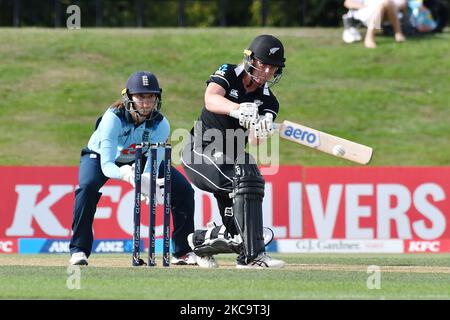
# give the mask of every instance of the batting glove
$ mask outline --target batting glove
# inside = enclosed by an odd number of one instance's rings
[[[229,115],[234,118],[239,119],[239,124],[243,127],[247,129],[248,129],[256,124],[259,117],[257,104],[249,102],[245,102],[240,104],[239,108],[235,110],[232,110]]]
[[[264,116],[260,117],[258,121],[254,126],[254,133],[256,138],[262,139],[266,139],[270,137],[271,137],[274,132],[273,127],[273,115],[270,113],[266,113]]]

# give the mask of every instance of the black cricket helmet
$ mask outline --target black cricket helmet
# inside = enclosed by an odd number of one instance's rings
[[[247,73],[252,77],[251,70],[252,68],[255,69],[253,59],[257,59],[264,64],[272,65],[278,67],[278,69],[274,76],[273,80],[267,80],[269,87],[277,83],[282,75],[282,70],[285,66],[284,47],[279,39],[271,35],[267,35],[263,34],[265,35],[260,35],[253,39],[248,49],[244,50],[244,67]]]
[[[136,113],[140,116],[139,112],[134,108],[134,104],[131,98],[130,94],[147,94],[151,93],[157,95],[156,108],[152,110],[151,114],[147,117],[149,121],[150,120],[156,117],[161,109],[162,101],[162,88],[159,87],[158,81],[156,77],[153,73],[146,71],[139,71],[132,74],[128,79],[126,84],[126,88],[122,90],[123,102],[127,111]]]

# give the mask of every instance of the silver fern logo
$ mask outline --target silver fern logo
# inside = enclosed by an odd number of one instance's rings
[[[274,47],[269,50],[269,55],[274,54],[281,48],[278,47]]]

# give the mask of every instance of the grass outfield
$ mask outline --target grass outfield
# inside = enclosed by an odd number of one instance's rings
[[[201,269],[197,267],[173,266],[169,268],[158,267],[151,269],[144,267],[136,268],[130,267],[131,256],[127,254],[98,254],[91,257],[89,267],[80,267],[80,289],[67,289],[68,275],[68,255],[0,255],[0,299],[169,299],[182,300],[231,299],[235,300],[358,299],[450,299],[450,254],[383,255],[355,254],[338,255],[324,254],[276,254],[272,256],[284,259],[288,264],[285,268],[268,270],[237,270],[234,266],[234,255],[221,255],[218,260],[220,267],[216,269]],[[375,275],[366,269],[372,264],[380,267],[380,289],[367,289],[368,277]]]
[[[341,41],[342,28],[276,28],[230,28],[192,29],[188,28],[120,29],[85,29],[70,31],[64,29],[0,28],[0,90],[2,94],[0,118],[0,165],[78,165],[80,148],[86,145],[96,120],[112,102],[118,99],[128,76],[137,69],[149,69],[157,75],[163,88],[163,112],[170,120],[172,129],[183,128],[190,129],[200,112],[206,80],[222,63],[240,63],[243,50],[257,34],[272,33],[283,40],[286,49],[287,65],[282,80],[274,89],[282,107],[278,119],[287,119],[374,147],[375,153],[371,165],[449,165],[450,105],[448,90],[450,86],[450,32],[396,44],[391,37],[379,37],[377,50],[366,50],[362,44],[346,45]],[[285,141],[280,146],[280,163],[285,164],[342,166],[352,163]]]

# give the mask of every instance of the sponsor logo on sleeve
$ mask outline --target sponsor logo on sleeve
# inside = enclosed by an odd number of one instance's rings
[[[236,89],[231,89],[229,95],[234,98],[238,99],[238,90]]]
[[[225,63],[225,65],[222,65],[215,73],[215,75],[218,75],[224,77],[228,67]]]

